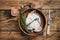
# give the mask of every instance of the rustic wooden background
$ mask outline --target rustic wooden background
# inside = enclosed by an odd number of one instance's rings
[[[59,32],[60,28],[60,0],[0,0],[0,40],[60,40],[60,30]],[[42,7],[43,11],[42,9],[42,12],[44,15],[46,19],[46,22],[47,22],[47,16],[48,16],[47,12],[48,14],[48,9],[52,10],[51,11],[51,25],[50,23],[51,30],[50,28],[51,32],[50,35],[47,39],[46,36],[46,31],[44,33],[44,35],[42,36],[40,35],[35,37],[31,36],[23,35],[19,29],[18,22],[17,23],[17,18],[12,16],[11,14],[11,10],[10,10],[12,6],[13,8],[13,6],[18,8],[19,9],[21,8],[19,7],[23,4],[27,4],[28,3],[32,3],[34,6],[31,7],[36,8]],[[46,26],[47,27],[47,24],[48,23],[46,23]],[[46,28],[45,28],[44,30],[46,30]]]

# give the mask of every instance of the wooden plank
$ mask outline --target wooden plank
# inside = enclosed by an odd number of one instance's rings
[[[22,0],[18,1],[20,0],[17,0],[13,1],[15,0],[9,1],[11,0],[6,0],[4,1],[0,1],[0,9],[11,9],[12,6],[19,8],[20,8],[21,5],[26,3],[29,2],[28,0],[25,1],[25,0],[20,1]],[[50,2],[52,3],[47,3],[50,1],[43,1],[45,0],[41,1],[37,2],[39,1],[35,2],[36,1],[30,1],[32,3],[36,5],[37,6],[41,6],[45,8],[45,6],[49,7],[47,9],[51,7],[54,8],[60,8],[60,1],[58,0]],[[47,4],[48,5],[45,4],[46,2]]]

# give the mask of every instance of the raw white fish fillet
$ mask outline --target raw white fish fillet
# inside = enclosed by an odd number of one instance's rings
[[[35,31],[35,32],[38,32],[41,31],[42,29],[40,25],[41,24],[40,16],[38,15],[38,13],[37,14],[35,10],[32,11],[28,15],[26,19],[26,25],[28,25],[28,27],[27,28],[28,30]],[[33,21],[34,19],[39,18],[38,20]],[[30,25],[27,24],[31,23]],[[35,30],[33,30],[34,28]],[[33,22],[32,21],[33,21]],[[31,22],[32,22],[32,23]]]

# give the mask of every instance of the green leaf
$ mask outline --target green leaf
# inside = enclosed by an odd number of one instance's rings
[[[20,21],[23,28],[28,32],[28,30],[26,24],[26,20],[23,15],[23,12],[21,12],[20,15]]]

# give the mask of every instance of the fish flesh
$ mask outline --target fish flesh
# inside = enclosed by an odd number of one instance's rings
[[[41,27],[41,19],[38,13],[36,12],[36,10],[34,10],[29,13],[26,19],[26,25],[28,25],[27,28],[28,30],[31,30],[33,32],[34,30],[35,32],[40,32],[42,30],[42,27]],[[28,24],[29,24],[29,25]]]

